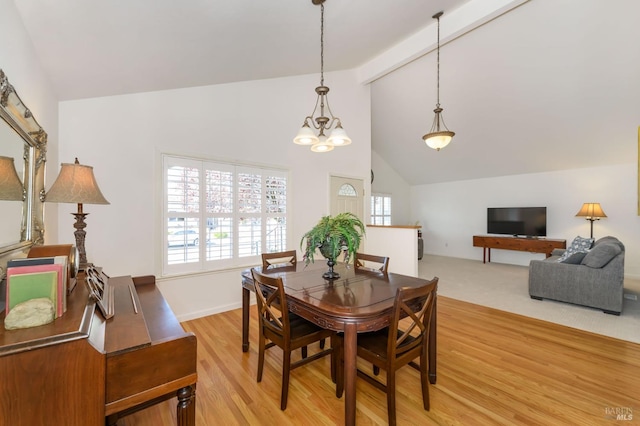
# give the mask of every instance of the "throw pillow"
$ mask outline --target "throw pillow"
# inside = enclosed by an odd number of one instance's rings
[[[561,260],[558,261],[562,263],[573,264],[581,264],[583,260],[587,254],[587,252],[577,252]]]
[[[594,238],[585,238],[577,236],[572,242],[565,252],[558,260],[558,262],[563,262],[567,259],[572,255],[576,253],[582,252],[583,253],[587,253],[592,246],[594,241]]]
[[[592,268],[602,268],[612,260],[617,255],[623,251],[617,244],[607,243],[602,243],[604,244],[599,244],[591,250],[589,252],[583,259],[582,264]]]

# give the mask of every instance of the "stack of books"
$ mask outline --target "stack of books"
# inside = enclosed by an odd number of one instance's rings
[[[55,256],[53,257],[41,257],[10,260],[7,265],[6,284],[6,297],[5,314],[7,314],[18,304],[35,298],[50,298],[56,311],[56,318],[62,316],[67,308],[67,291],[69,287],[69,265],[67,256]]]

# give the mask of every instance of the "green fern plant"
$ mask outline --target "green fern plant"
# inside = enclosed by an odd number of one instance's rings
[[[324,216],[320,220],[311,230],[304,234],[300,242],[300,247],[303,253],[303,259],[306,265],[314,261],[314,257],[317,249],[327,259],[337,260],[341,253],[344,253],[343,261],[347,264],[355,254],[360,245],[361,239],[365,234],[365,227],[361,220],[353,214],[348,213],[341,213],[335,216]]]

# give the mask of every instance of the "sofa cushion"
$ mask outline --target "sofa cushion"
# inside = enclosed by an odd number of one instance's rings
[[[610,243],[602,243],[597,245],[591,250],[587,254],[582,261],[583,265],[593,268],[601,268],[605,266],[616,256],[622,252],[622,250],[618,244]]]
[[[562,263],[573,264],[581,264],[584,258],[587,254],[586,250],[585,252],[578,252],[574,253],[567,257],[561,260],[559,258],[558,262]]]
[[[594,242],[594,238],[585,238],[578,236],[572,241],[571,244],[564,253],[558,260],[558,262],[563,262],[571,256],[576,253],[587,253],[592,246]]]
[[[616,237],[611,236],[607,236],[601,238],[594,242],[593,247],[594,247],[600,244],[608,243],[612,243],[618,245],[621,249],[624,252],[625,248],[621,241],[616,238]]]

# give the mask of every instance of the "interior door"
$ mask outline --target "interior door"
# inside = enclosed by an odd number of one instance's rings
[[[348,178],[337,176],[331,176],[331,180],[330,189],[331,193],[330,200],[330,214],[334,216],[340,213],[346,212],[350,212],[357,216],[365,224],[364,211],[364,182],[360,179]]]

